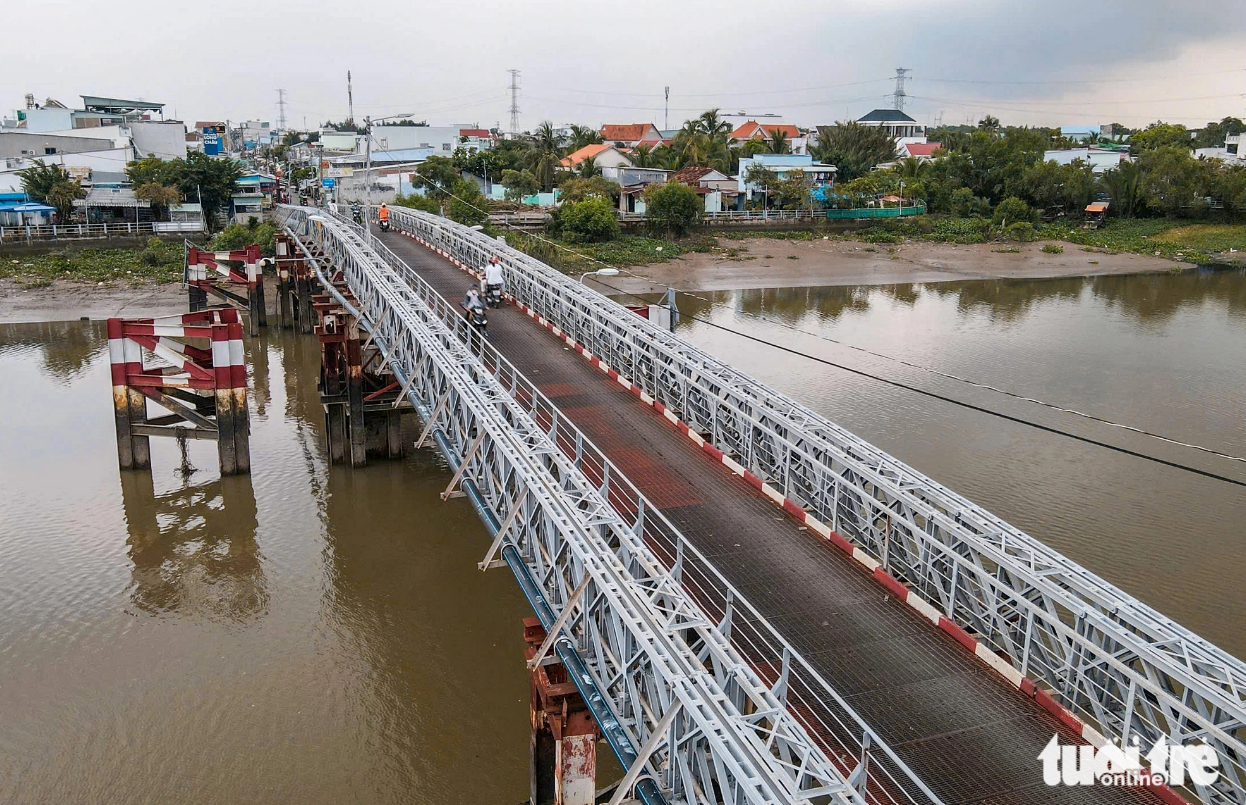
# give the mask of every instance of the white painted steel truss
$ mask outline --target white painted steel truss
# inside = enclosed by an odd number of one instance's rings
[[[301,242],[325,253],[320,263],[349,287],[365,326],[414,404],[440,435],[440,444],[498,521],[511,521],[503,543],[515,549],[550,610],[560,616],[583,584],[580,602],[562,630],[634,747],[642,747],[672,708],[680,708],[643,770],[668,801],[695,803],[859,803],[869,801],[914,801],[887,777],[863,776],[870,763],[831,758],[787,709],[783,670],[773,668],[769,678],[727,640],[731,617],[714,622],[645,541],[643,522],[627,522],[606,499],[612,488],[591,478],[557,441],[570,435],[565,418],[540,420],[541,409],[522,405],[513,366],[504,373],[494,357],[491,367],[472,351],[470,329],[444,300],[417,293],[414,272],[405,277],[366,243],[357,228],[308,209],[281,207],[275,216]]]
[[[443,218],[404,208],[390,207],[390,223],[421,238],[468,265],[481,266],[490,256],[500,256],[508,291],[672,411],[708,441],[865,552],[913,590],[1109,739],[1139,739],[1146,747],[1162,736],[1179,743],[1207,742],[1219,753],[1221,774],[1215,786],[1196,790],[1206,803],[1246,803],[1246,664],[1004,521],[821,416],[716,359],[546,265],[487,236]]]

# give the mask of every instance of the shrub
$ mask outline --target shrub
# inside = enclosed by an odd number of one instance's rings
[[[400,194],[395,197],[394,206],[399,206],[439,215],[441,212],[441,205],[435,200],[427,196],[418,194],[404,195]]]
[[[619,224],[613,208],[608,200],[598,197],[591,197],[579,202],[569,202],[562,205],[557,217],[561,235],[567,241],[573,243],[584,243],[608,241],[618,237],[620,230]]]
[[[1030,223],[1032,229],[1033,214],[1028,204],[1014,195],[1003,200],[995,209],[992,220],[997,225],[1007,226],[1015,223],[1024,222]]]
[[[242,250],[253,244],[258,244],[261,248],[261,253],[266,256],[273,256],[275,252],[275,241],[276,227],[271,222],[259,220],[252,216],[247,227],[237,223],[231,223],[213,238],[211,245],[212,250]]]
[[[1065,251],[1062,246],[1055,244],[1045,244],[1040,251],[1051,254],[1061,254]]]
[[[446,216],[459,223],[470,226],[484,223],[488,217],[487,207],[488,203],[483,194],[475,182],[467,179],[458,179],[451,188],[451,195]]]
[[[646,188],[645,194],[647,207],[646,218],[649,228],[656,234],[668,234],[678,237],[684,236],[695,227],[699,219],[701,208],[700,199],[695,190],[688,186],[680,183],[671,182],[662,184],[653,184]]]
[[[1006,234],[1008,238],[1020,242],[1029,242],[1034,240],[1036,236],[1036,231],[1034,225],[1027,221],[1021,221],[1007,226]]]

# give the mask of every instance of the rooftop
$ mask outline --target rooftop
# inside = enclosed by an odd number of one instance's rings
[[[607,124],[602,126],[600,133],[603,139],[610,142],[621,141],[639,141],[652,130],[656,131],[656,126],[650,123],[637,123],[633,124]]]
[[[132,100],[82,95],[84,109],[90,111],[117,112],[146,111],[162,111],[164,104],[147,102],[138,100]]]
[[[760,123],[754,120],[749,120],[737,127],[730,135],[730,139],[747,139],[755,137],[759,133],[766,139],[772,138],[776,132],[782,132],[789,140],[801,137],[799,129],[795,125],[776,123]]]
[[[858,122],[884,122],[907,123],[916,123],[916,120],[903,112],[895,109],[875,109],[864,116],[858,119]]]
[[[573,152],[565,157],[561,162],[562,167],[573,167],[587,159],[594,158],[605,150],[613,148],[614,145],[603,143],[587,145]]]

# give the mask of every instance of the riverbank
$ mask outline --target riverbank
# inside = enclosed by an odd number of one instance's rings
[[[134,284],[97,284],[53,279],[46,284],[32,285],[13,278],[0,279],[0,324],[36,322],[69,321],[83,318],[102,319],[116,316],[149,317],[178,314],[187,311],[187,293],[180,283]]]
[[[892,244],[874,244],[845,240],[790,240],[761,237],[730,240],[729,248],[683,254],[672,260],[632,267],[623,275],[607,280],[612,287],[631,293],[656,293],[670,284],[684,290],[736,290],[762,288],[927,283],[980,279],[1026,279],[1123,274],[1145,274],[1187,269],[1189,265],[1150,255],[1119,253],[1065,243],[1011,243],[963,244],[915,241]]]

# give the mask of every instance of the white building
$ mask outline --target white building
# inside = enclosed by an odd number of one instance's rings
[[[856,121],[861,125],[881,128],[887,131],[890,136],[896,140],[898,155],[902,156],[907,154],[905,146],[911,143],[916,144],[926,143],[926,127],[902,111],[894,109],[876,109]]]
[[[794,172],[800,172],[810,179],[814,187],[823,186],[833,182],[837,170],[835,166],[815,162],[811,155],[794,155],[756,154],[752,158],[741,158],[737,180],[737,192],[751,199],[758,187],[750,180],[749,175],[753,168],[764,168],[775,172],[780,180],[785,180]]]
[[[433,149],[433,153],[439,156],[450,157],[457,148],[462,147],[468,150],[487,150],[492,144],[491,138],[480,136],[482,130],[466,124],[447,126],[409,126],[377,125],[372,128],[372,150],[399,151],[411,149]]]
[[[1092,147],[1044,151],[1044,161],[1054,161],[1062,165],[1067,165],[1079,160],[1091,166],[1094,173],[1099,174],[1118,167],[1122,161],[1128,161],[1130,157],[1128,150],[1107,149]]]

